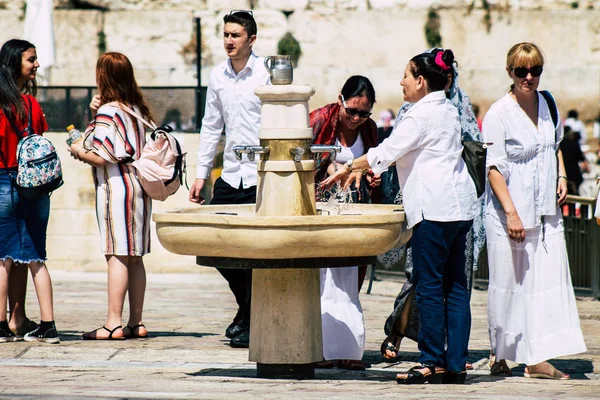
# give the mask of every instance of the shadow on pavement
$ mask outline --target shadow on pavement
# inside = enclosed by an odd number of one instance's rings
[[[157,331],[151,331],[148,338],[136,338],[136,340],[149,340],[160,337],[194,337],[198,338],[212,336],[218,336],[218,334],[212,333],[190,332]],[[82,336],[84,332],[79,331],[67,330],[61,330],[59,334],[60,340],[65,342],[74,341],[78,341],[83,340]],[[114,342],[115,340],[111,340]]]
[[[391,381],[395,382],[397,371],[391,371],[370,370],[362,371],[354,371],[334,368],[332,369],[315,369],[315,380],[347,380],[370,381],[377,381],[386,382]],[[192,376],[229,377],[232,378],[250,378],[257,379],[256,374],[256,369],[252,368],[207,368],[185,375]]]

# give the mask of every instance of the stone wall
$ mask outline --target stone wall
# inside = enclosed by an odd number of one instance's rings
[[[254,50],[261,55],[276,54],[278,40],[289,30],[300,43],[303,54],[295,71],[295,83],[309,83],[318,90],[311,102],[312,109],[334,100],[345,79],[353,74],[364,74],[374,82],[378,97],[375,113],[384,108],[396,109],[403,103],[399,84],[406,62],[428,46],[423,32],[429,6],[439,7],[443,45],[455,51],[461,73],[461,84],[483,111],[504,92],[510,83],[504,70],[505,55],[510,46],[521,41],[533,41],[541,46],[548,58],[541,85],[555,93],[561,108],[579,108],[586,120],[597,116],[600,90],[600,1],[578,2],[579,9],[571,9],[571,1],[529,0],[491,1],[489,33],[484,21],[487,14],[478,0],[470,10],[468,0],[210,0],[203,1],[183,0],[162,1],[157,0],[89,0],[88,3],[105,7],[108,11],[55,9],[56,62],[49,82],[54,85],[93,85],[95,62],[98,56],[98,32],[105,33],[107,51],[122,51],[132,59],[140,85],[196,85],[196,67],[181,52],[194,36],[194,16],[202,18],[203,52],[202,82],[207,83],[211,68],[225,59],[222,43],[222,16],[230,9],[253,7],[260,34]],[[20,36],[23,30],[21,1],[0,1],[0,16],[4,28],[0,33],[0,42]],[[63,7],[69,2],[56,0],[56,7]]]

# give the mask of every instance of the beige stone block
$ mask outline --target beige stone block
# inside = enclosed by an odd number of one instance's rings
[[[293,11],[305,9],[309,5],[309,0],[258,0],[258,9],[267,9],[283,11]]]
[[[14,2],[12,0],[8,2],[11,6],[6,9],[0,9],[0,19],[2,22],[2,28],[0,31],[0,43],[3,44],[7,41],[14,38],[21,38],[23,34],[24,24],[23,24],[21,8],[12,7],[16,3],[22,3],[23,0],[18,0]]]
[[[374,11],[370,12],[346,11],[339,11],[335,13],[323,13],[315,11],[305,11],[292,14],[289,18],[290,31],[300,43],[302,50],[302,55],[299,61],[300,67],[318,66],[322,71],[319,75],[327,75],[346,68],[350,73],[347,77],[362,70],[367,73],[369,69],[387,67],[397,68],[400,62],[402,71],[410,57],[423,51],[427,46],[422,34],[425,17],[425,12]],[[343,40],[330,41],[323,38],[338,37],[343,31]],[[397,45],[398,38],[411,38],[403,42],[401,46]],[[368,36],[363,29],[355,29],[359,27],[370,27]],[[302,80],[294,83],[313,83]],[[318,92],[320,87],[314,84]],[[312,29],[305,29],[308,25]]]
[[[5,10],[17,11],[21,14],[26,1],[27,0],[0,0],[0,9],[3,10],[7,9]]]
[[[249,10],[252,8],[249,0],[206,0],[206,8],[210,10],[215,10],[226,11],[224,12],[220,12],[220,14],[225,14],[232,10]]]
[[[369,4],[372,10],[386,10],[396,8],[401,8],[406,5],[404,4],[407,2],[400,0],[369,0]]]
[[[98,227],[95,209],[84,210],[76,209],[58,209],[53,207],[50,218],[47,234],[49,236],[61,236],[65,235],[74,236],[90,236],[98,234]]]
[[[47,247],[48,259],[52,261],[55,265],[60,265],[61,261],[77,262],[82,265],[92,262],[102,261],[102,264],[105,264],[104,258],[101,252],[99,234],[91,235],[69,235],[67,229],[62,235],[55,235],[47,237]]]
[[[261,108],[261,126],[268,129],[281,127],[281,121],[287,121],[289,128],[305,128],[310,125],[307,117],[308,113],[308,102],[294,104],[286,107],[286,103],[282,102],[280,103],[273,103],[263,104]],[[283,104],[284,108],[280,108]]]
[[[366,0],[309,0],[307,8],[312,10],[316,10],[320,11],[325,10],[349,10],[368,11],[368,4]]]
[[[55,57],[56,61],[51,73],[51,85],[95,85],[95,69],[96,61],[99,55],[98,44],[98,34],[102,29],[102,12],[93,10],[54,10]]]
[[[106,14],[104,29],[106,36],[108,51],[118,51],[124,53],[131,61],[138,76],[148,76],[148,78],[140,79],[142,85],[153,76],[156,77],[161,76],[163,85],[169,85],[169,70],[183,66],[183,58],[179,53],[182,46],[189,42],[193,27],[193,13],[184,11],[138,12],[120,11]],[[147,74],[150,69],[155,74]]]

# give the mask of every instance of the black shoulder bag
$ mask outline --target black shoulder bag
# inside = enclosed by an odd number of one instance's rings
[[[478,198],[482,196],[485,191],[486,179],[486,164],[487,148],[491,143],[467,140],[462,141],[463,148],[462,157],[467,167],[467,169],[475,185]]]

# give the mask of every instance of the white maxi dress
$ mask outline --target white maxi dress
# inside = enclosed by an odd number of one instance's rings
[[[555,151],[562,138],[563,131],[561,123],[555,130],[545,99],[539,94],[538,124],[537,128],[510,95],[506,95],[491,106],[483,122],[483,140],[494,143],[488,149],[488,167],[496,167],[506,180],[509,191],[525,230],[525,242],[519,243],[509,239],[505,213],[488,184],[486,199],[486,226],[488,257],[490,273],[488,295],[488,326],[492,350],[496,353],[496,358],[532,365],[557,357],[585,352],[586,348],[581,330],[569,268],[562,217],[556,201],[557,163]]]
[[[364,318],[358,292],[358,266],[351,267],[325,268],[320,269],[322,330],[323,342],[323,355],[325,360],[361,360],[364,352],[365,336]],[[359,158],[364,152],[364,145],[359,134],[357,139],[351,148],[342,146],[342,150],[337,157],[337,163],[343,163],[352,158]],[[339,140],[335,145],[340,145]]]

